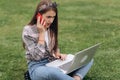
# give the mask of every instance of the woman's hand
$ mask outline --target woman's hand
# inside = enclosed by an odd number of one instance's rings
[[[45,27],[44,27],[46,23],[45,22],[43,18],[42,19],[40,22],[40,17],[38,17],[37,20],[37,26],[38,30],[40,33],[45,32]]]
[[[61,60],[65,60],[67,56],[66,54],[60,54],[60,58]]]
[[[39,32],[39,36],[38,43],[43,44],[44,46],[45,42],[45,29],[44,24],[45,26],[45,22],[42,18],[40,22],[40,17],[38,17],[37,20],[37,27]]]
[[[64,60],[66,59],[67,55],[65,54],[56,53],[54,56],[54,57],[59,59]]]

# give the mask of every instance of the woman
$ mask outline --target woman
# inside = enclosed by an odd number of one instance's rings
[[[92,60],[90,63],[83,67],[71,73],[72,75],[69,74],[69,75],[63,73],[63,72],[56,68],[50,67],[45,66],[45,64],[52,61],[56,59],[60,59],[65,60],[66,56],[65,54],[61,54],[59,51],[58,46],[58,18],[57,5],[56,3],[51,1],[52,0],[41,0],[41,1],[38,5],[36,9],[35,13],[32,19],[29,23],[29,24],[24,27],[23,31],[22,36],[24,47],[26,51],[26,58],[28,62],[28,69],[30,74],[30,78],[33,80],[81,80],[86,75],[92,64]]]

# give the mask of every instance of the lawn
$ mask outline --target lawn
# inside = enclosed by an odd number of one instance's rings
[[[85,80],[119,80],[120,78],[120,48],[120,4],[120,0],[63,0],[53,0],[55,1],[59,4],[58,8],[59,16],[59,46],[61,50],[62,53],[74,53],[80,50],[82,50],[97,43],[102,43],[94,57],[94,63],[91,69],[87,75],[84,79]],[[21,35],[23,27],[29,22],[31,18],[34,13],[34,11],[39,0],[0,0],[0,80],[24,80],[23,75],[27,68],[26,60],[24,56],[25,56],[25,52],[22,46],[22,42]]]

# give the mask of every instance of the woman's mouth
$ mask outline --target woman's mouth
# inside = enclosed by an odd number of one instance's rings
[[[52,24],[48,23],[45,25],[49,26]]]

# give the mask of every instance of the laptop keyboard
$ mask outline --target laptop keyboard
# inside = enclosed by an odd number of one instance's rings
[[[68,70],[72,62],[71,60],[70,62],[68,62],[64,64],[59,66],[59,68],[60,68],[66,71],[67,70]]]

